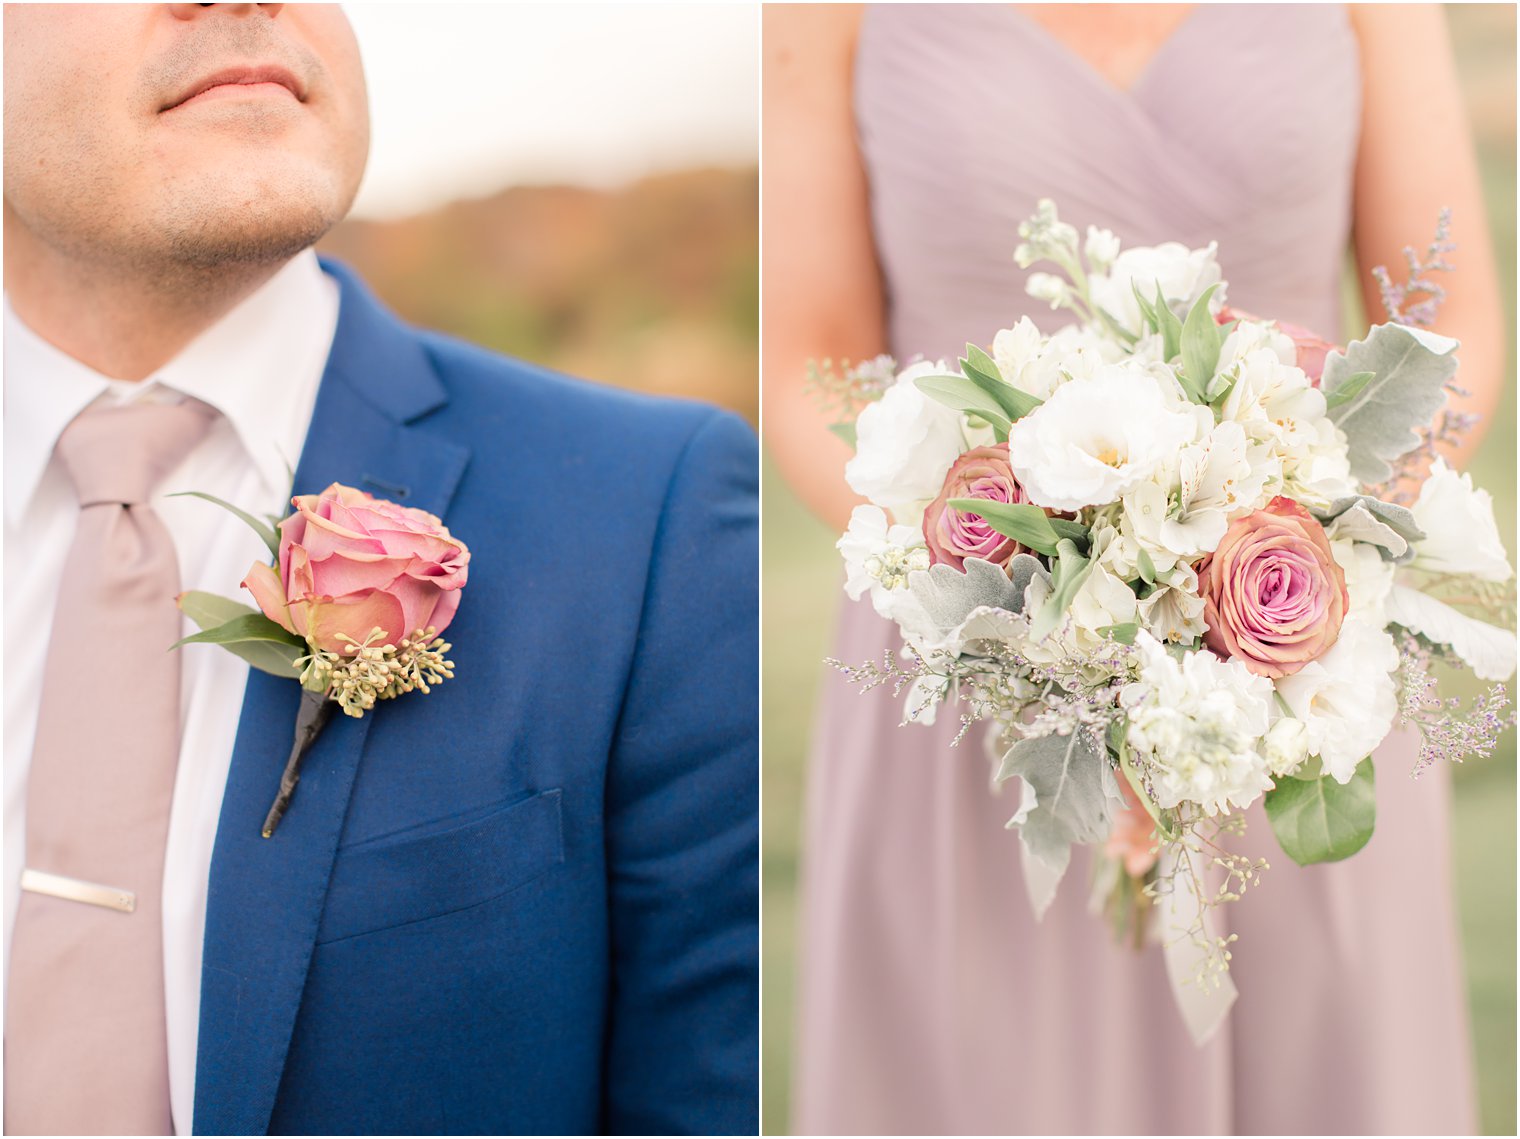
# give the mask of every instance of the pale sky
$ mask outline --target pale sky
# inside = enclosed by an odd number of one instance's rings
[[[516,182],[565,182],[612,187],[649,173],[700,165],[753,165],[758,153],[758,6],[746,3],[559,3],[361,3],[346,6],[358,38],[369,83],[373,135],[369,165],[354,212],[365,217],[411,214],[458,198],[484,196]]]

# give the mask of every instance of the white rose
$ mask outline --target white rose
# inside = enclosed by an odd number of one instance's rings
[[[1485,581],[1504,582],[1514,575],[1496,525],[1492,498],[1488,491],[1473,486],[1470,474],[1456,472],[1439,456],[1435,461],[1412,509],[1416,522],[1427,537],[1415,544],[1416,555],[1411,565],[1415,568],[1435,573],[1471,576]]]
[[[881,398],[863,409],[856,422],[857,450],[845,469],[846,481],[852,489],[905,522],[914,518],[938,495],[948,470],[966,447],[964,415],[922,394],[913,381],[921,377],[949,372],[943,361],[918,363],[903,371]]]
[[[1319,755],[1326,771],[1342,784],[1349,782],[1358,763],[1369,754],[1389,735],[1398,708],[1394,673],[1400,662],[1399,652],[1391,636],[1375,623],[1348,613],[1334,646],[1323,656],[1290,675],[1276,680],[1276,689],[1290,707],[1294,716],[1306,725],[1309,753]]]
[[[1049,400],[1014,424],[1009,437],[1010,465],[1032,503],[1052,509],[1069,510],[1110,503],[1151,478],[1158,468],[1195,436],[1196,419],[1165,396],[1144,365],[1105,365],[1091,378],[1069,382],[1054,390]]]

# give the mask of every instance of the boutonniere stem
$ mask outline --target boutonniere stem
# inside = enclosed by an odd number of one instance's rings
[[[270,839],[289,806],[300,778],[300,769],[305,756],[331,717],[336,705],[324,692],[316,692],[303,688],[296,722],[294,742],[281,779],[278,793],[266,817],[261,834]]]

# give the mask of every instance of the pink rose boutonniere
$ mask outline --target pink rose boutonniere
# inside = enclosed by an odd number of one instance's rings
[[[233,511],[255,529],[269,547],[276,564],[254,564],[241,584],[252,593],[258,609],[205,592],[182,593],[178,605],[203,630],[176,644],[218,643],[267,673],[299,680],[303,691],[294,742],[276,798],[261,831],[270,838],[293,798],[304,756],[336,708],[358,718],[380,701],[418,690],[424,693],[454,674],[449,645],[440,636],[454,618],[467,577],[469,551],[435,516],[335,483],[319,494],[293,497],[294,514],[265,523],[209,495],[197,495]]]

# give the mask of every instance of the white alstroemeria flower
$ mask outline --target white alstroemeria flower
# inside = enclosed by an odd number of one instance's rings
[[[1254,510],[1265,501],[1264,490],[1269,481],[1281,476],[1281,462],[1267,446],[1249,442],[1240,424],[1227,420],[1214,426],[1203,439],[1182,449],[1178,462],[1178,485],[1176,506],[1161,523],[1159,538],[1164,547],[1182,557],[1193,557],[1212,551],[1223,537],[1230,521]]]
[[[1331,539],[1330,544],[1333,557],[1342,570],[1348,594],[1348,613],[1357,614],[1379,628],[1386,623],[1386,605],[1398,567],[1384,558],[1378,547],[1368,543],[1344,539]]]
[[[846,481],[855,492],[893,513],[899,521],[913,522],[940,491],[949,468],[967,447],[965,415],[921,394],[914,381],[920,377],[946,374],[950,371],[944,362],[920,362],[904,370],[880,399],[864,408],[856,421],[857,451],[845,468]]]
[[[1380,625],[1361,616],[1348,614],[1333,648],[1295,673],[1276,680],[1276,689],[1290,707],[1294,716],[1306,725],[1309,753],[1321,757],[1325,771],[1342,784],[1349,782],[1358,763],[1369,754],[1387,737],[1398,709],[1394,676],[1401,659],[1394,641]]]
[[[1281,464],[1280,485],[1268,489],[1287,495],[1309,507],[1324,507],[1336,498],[1356,493],[1356,485],[1351,475],[1345,436],[1328,417],[1325,398],[1298,366],[1283,363],[1274,348],[1259,347],[1248,351],[1230,367],[1235,383],[1220,409],[1221,421],[1238,422],[1251,442],[1267,446]]]
[[[1486,490],[1474,487],[1470,474],[1456,472],[1439,456],[1434,462],[1412,509],[1416,522],[1427,537],[1414,544],[1416,553],[1411,567],[1434,573],[1471,576],[1480,580],[1506,582],[1515,575],[1497,529],[1492,497]]]
[[[1150,479],[1167,458],[1195,437],[1196,419],[1170,402],[1142,365],[1106,365],[1091,379],[1075,380],[1056,389],[1049,400],[1014,424],[1009,437],[1010,466],[1033,504],[1064,511],[1114,502],[1128,491]]]
[[[1155,586],[1149,594],[1138,601],[1138,613],[1142,626],[1159,641],[1175,643],[1189,643],[1202,636],[1207,628],[1204,618],[1205,600],[1199,593],[1197,571],[1191,566],[1182,562],[1169,573],[1159,574]]]
[[[1045,401],[1058,386],[1074,379],[1090,378],[1106,363],[1115,363],[1126,357],[1126,352],[1082,325],[1067,325],[1046,338],[1026,316],[1011,328],[1000,330],[994,337],[991,354],[1004,380],[1020,390]]]
[[[1222,343],[1217,368],[1218,373],[1227,373],[1248,354],[1263,349],[1271,352],[1281,364],[1296,365],[1296,348],[1291,338],[1271,324],[1241,319]]]
[[[1196,803],[1208,814],[1229,813],[1230,807],[1246,808],[1272,786],[1265,758],[1257,751],[1257,743],[1268,731],[1272,697],[1272,681],[1252,674],[1239,662],[1222,660],[1205,651],[1188,653],[1180,662],[1147,632],[1141,631],[1134,642],[1140,658],[1139,677],[1120,691],[1119,702],[1128,715],[1126,738],[1135,762],[1147,772],[1159,807],[1172,808],[1186,801]]]
[[[1137,604],[1135,594],[1123,580],[1111,573],[1101,563],[1095,566],[1073,598],[1068,614],[1081,645],[1094,649],[1107,638],[1101,631],[1109,626],[1126,624],[1136,620]]]
[[[886,513],[876,506],[860,505],[853,510],[847,531],[835,545],[845,560],[847,575],[845,590],[850,598],[857,600],[867,592],[877,613],[890,620],[911,619],[919,604],[907,590],[908,573],[929,568],[931,559],[921,531],[906,525],[890,525]]]
[[[1129,332],[1138,334],[1142,327],[1142,317],[1134,292],[1137,287],[1149,303],[1153,301],[1159,284],[1162,294],[1174,311],[1184,316],[1211,285],[1220,285],[1211,298],[1210,309],[1216,313],[1224,304],[1225,292],[1220,269],[1215,258],[1217,246],[1212,242],[1203,250],[1191,250],[1179,243],[1169,242],[1153,247],[1135,247],[1120,252],[1107,272],[1093,273],[1088,279],[1091,300]]]
[[[1291,716],[1281,716],[1272,725],[1262,742],[1261,748],[1270,773],[1277,778],[1290,776],[1300,768],[1308,757],[1308,731],[1303,722]]]

